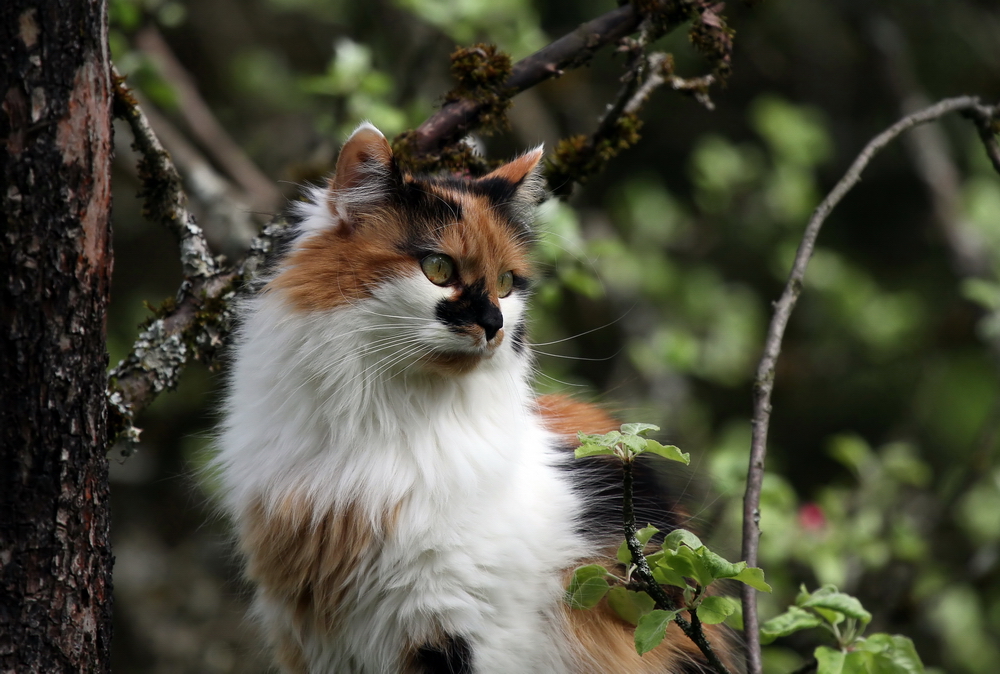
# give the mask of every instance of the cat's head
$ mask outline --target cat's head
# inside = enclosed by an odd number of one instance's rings
[[[299,210],[298,240],[267,289],[278,294],[296,312],[323,314],[349,321],[366,334],[367,344],[392,344],[394,334],[403,360],[450,372],[466,372],[505,349],[522,350],[526,293],[532,273],[529,252],[533,211],[543,193],[538,165],[543,152],[538,147],[481,178],[419,177],[401,171],[384,136],[375,127],[364,123],[344,144],[335,171],[325,188],[314,190]]]

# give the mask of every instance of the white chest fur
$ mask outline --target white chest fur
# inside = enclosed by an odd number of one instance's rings
[[[405,337],[392,342],[402,318],[378,297],[321,315],[289,313],[276,297],[265,294],[248,305],[235,360],[217,464],[228,509],[238,523],[258,501],[276,507],[290,494],[306,495],[316,517],[349,508],[375,528],[386,527],[377,549],[350,570],[349,585],[339,599],[336,631],[329,633],[297,626],[291,608],[261,593],[257,612],[267,622],[298,633],[311,672],[397,672],[404,649],[443,635],[461,635],[472,645],[476,672],[563,672],[570,657],[559,648],[561,572],[584,553],[583,542],[572,531],[577,498],[559,470],[554,437],[543,428],[532,404],[527,361],[508,343],[474,371],[453,377],[429,374],[416,367]],[[519,305],[504,311],[517,314]]]

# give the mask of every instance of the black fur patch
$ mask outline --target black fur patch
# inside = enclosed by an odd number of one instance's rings
[[[511,332],[510,337],[512,343],[512,347],[515,353],[521,354],[525,351],[527,330],[525,321],[521,321],[515,326]]]
[[[473,674],[473,655],[471,646],[467,640],[460,636],[447,636],[443,645],[425,645],[419,648],[415,657],[413,670],[415,674]]]
[[[572,447],[567,446],[566,450],[571,453],[563,467],[569,474],[576,490],[584,499],[584,509],[578,518],[577,531],[597,543],[624,540],[622,511],[623,497],[621,462],[616,458],[600,456],[581,459],[572,458]],[[666,461],[654,456],[641,456],[636,459],[633,468],[633,499],[637,528],[651,524],[665,534],[681,526],[680,518],[675,510],[677,504],[671,497],[659,470],[666,467]]]
[[[490,299],[485,290],[485,283],[481,279],[464,288],[457,300],[441,300],[436,307],[436,318],[449,326],[455,328],[460,328],[476,324],[480,325],[485,331],[487,339],[491,339],[503,327],[503,317],[501,311]]]

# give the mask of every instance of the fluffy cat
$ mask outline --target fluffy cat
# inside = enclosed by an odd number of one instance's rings
[[[539,147],[481,178],[415,177],[399,170],[383,134],[365,123],[345,143],[329,186],[312,190],[298,208],[295,236],[262,289],[244,301],[215,466],[223,486],[224,507],[235,523],[248,577],[256,585],[255,609],[284,672],[352,674],[459,672],[466,674],[700,672],[704,661],[674,626],[661,646],[640,658],[632,645],[632,628],[603,606],[591,611],[571,610],[563,601],[568,574],[578,565],[607,558],[621,540],[619,473],[613,463],[572,459],[576,431],[607,432],[618,424],[596,408],[559,397],[536,397],[531,390],[531,357],[525,338],[525,312],[531,272],[532,210],[542,196]],[[667,529],[677,524],[672,503],[651,501],[639,517]]]

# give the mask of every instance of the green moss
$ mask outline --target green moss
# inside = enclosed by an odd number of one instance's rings
[[[563,196],[568,195],[574,182],[583,184],[590,176],[602,170],[609,160],[625,149],[637,143],[640,138],[639,131],[643,123],[636,115],[626,113],[617,119],[611,130],[604,134],[593,138],[582,135],[571,136],[560,141],[552,155],[547,162],[546,177],[551,190],[557,195]]]
[[[112,74],[113,100],[113,116],[120,118],[125,118],[134,113],[134,109],[138,106],[138,102],[135,98],[130,89],[125,85],[126,77],[120,75]]]
[[[457,49],[451,56],[451,71],[458,84],[445,95],[445,103],[464,101],[474,102],[478,109],[475,125],[481,133],[488,134],[508,128],[506,113],[510,106],[512,93],[505,84],[512,71],[511,57],[493,45],[477,44],[469,47]],[[481,175],[498,165],[477,155],[472,148],[456,139],[436,152],[424,152],[417,149],[415,131],[406,131],[393,141],[393,151],[398,162],[407,170],[418,173],[446,171],[458,174]]]
[[[397,137],[392,143],[393,153],[400,166],[409,172],[418,173],[428,173],[444,171],[460,175],[482,175],[496,166],[500,162],[491,162],[476,154],[470,146],[461,142],[445,146],[437,152],[420,152],[415,146],[415,132],[407,131]]]

